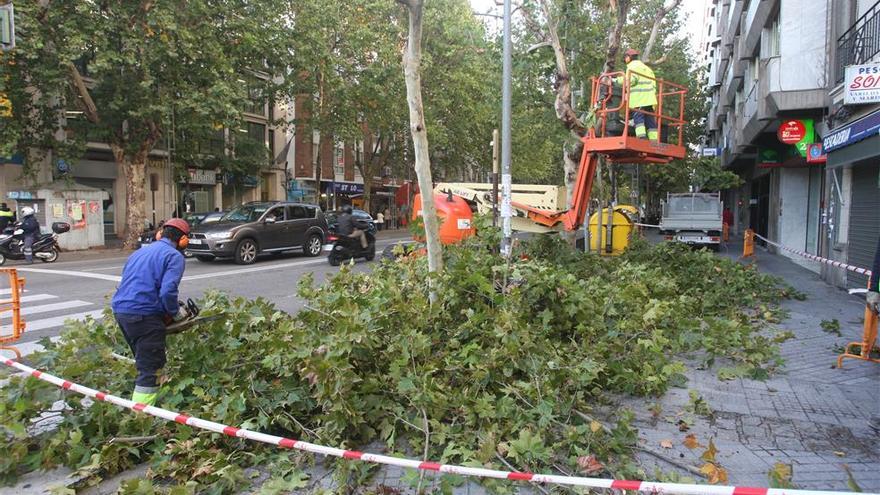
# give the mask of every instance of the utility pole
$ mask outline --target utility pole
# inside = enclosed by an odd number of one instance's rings
[[[501,210],[503,237],[501,247],[501,254],[508,258],[511,254],[511,129],[511,79],[512,65],[511,42],[511,0],[504,0],[503,13],[503,61],[502,94],[502,128],[501,135],[502,148],[501,153],[502,181],[502,195]]]

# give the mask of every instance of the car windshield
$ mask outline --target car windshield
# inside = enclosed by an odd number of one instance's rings
[[[252,222],[257,220],[269,207],[265,205],[241,205],[231,210],[223,216],[221,220],[227,222]]]

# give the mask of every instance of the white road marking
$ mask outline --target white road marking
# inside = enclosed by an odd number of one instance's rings
[[[268,265],[260,266],[252,266],[245,268],[217,272],[213,272],[183,277],[182,281],[198,280],[202,279],[219,277],[263,271],[267,271],[290,267],[316,264],[327,263],[326,259],[316,259],[301,261]]]
[[[82,320],[90,316],[94,318],[102,316],[103,310],[93,310],[91,311],[65,315],[37,320],[30,321],[26,321],[26,325],[25,332],[41,330],[57,327],[63,325],[66,320]],[[11,334],[11,325],[3,325],[0,329],[0,334]]]
[[[109,281],[117,282],[121,281],[121,276],[93,273],[81,271],[65,270],[42,269],[36,268],[18,268],[18,272],[29,272],[50,274],[63,275],[76,276],[84,278],[91,278]]]
[[[74,300],[72,301],[68,301],[35,306],[22,307],[21,312],[22,315],[27,315],[50,312],[92,305],[94,303],[80,300]],[[11,318],[11,312],[4,312],[0,318]]]
[[[51,299],[56,299],[59,297],[54,295],[48,294],[37,294],[29,296],[24,296],[20,298],[20,302],[24,303],[27,302],[34,302]]]
[[[109,270],[113,270],[117,269],[124,268],[125,265],[114,265],[116,266],[102,267],[98,268],[82,269],[82,271],[87,272],[105,271]]]
[[[7,295],[11,294],[12,291],[11,288],[3,288],[5,289],[0,289],[0,295]],[[28,292],[28,290],[26,289],[22,292]]]

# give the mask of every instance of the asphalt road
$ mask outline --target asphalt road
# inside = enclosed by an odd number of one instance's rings
[[[108,305],[118,283],[126,260],[124,256],[95,259],[77,259],[77,252],[63,253],[58,263],[25,265],[19,262],[9,263],[4,267],[17,268],[20,276],[26,278],[25,291],[22,301],[22,312],[27,325],[26,331],[17,345],[25,352],[40,338],[58,336],[66,319],[82,319],[90,315],[97,315]],[[296,295],[297,282],[306,274],[313,273],[318,284],[340,269],[329,265],[324,255],[312,258],[299,253],[286,254],[261,256],[254,265],[240,266],[229,260],[217,260],[207,263],[191,258],[186,261],[186,269],[180,288],[181,299],[201,297],[206,290],[215,289],[237,296],[251,298],[262,297],[271,301],[281,310],[295,313],[303,304]],[[396,242],[406,239],[406,231],[382,233],[377,241],[377,252]],[[8,334],[11,315],[5,312],[0,320],[0,334]],[[368,270],[373,263],[360,259],[355,266],[355,270]],[[0,287],[0,297],[10,292]]]

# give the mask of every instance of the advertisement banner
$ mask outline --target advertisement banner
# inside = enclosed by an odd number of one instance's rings
[[[844,105],[856,105],[880,102],[880,63],[867,64],[847,66],[845,70],[844,95]]]

